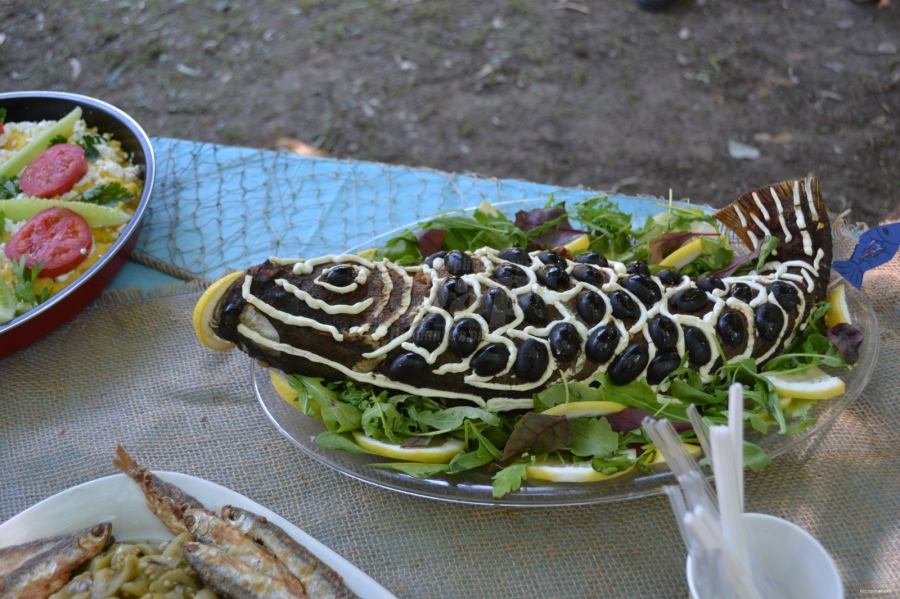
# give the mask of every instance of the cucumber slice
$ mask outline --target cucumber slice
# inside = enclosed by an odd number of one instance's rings
[[[7,323],[15,316],[17,303],[14,295],[7,284],[3,279],[0,279],[0,325]]]
[[[67,208],[81,215],[91,227],[106,226],[117,226],[128,222],[131,218],[130,214],[117,208],[81,202],[24,197],[5,200],[0,200],[0,212],[7,218],[15,222],[27,220],[42,211],[55,206]]]
[[[25,167],[41,153],[49,147],[50,140],[58,135],[64,135],[72,131],[74,124],[81,118],[82,112],[81,107],[77,107],[45,131],[35,137],[24,147],[7,159],[4,163],[0,164],[0,176],[11,178],[19,175]]]

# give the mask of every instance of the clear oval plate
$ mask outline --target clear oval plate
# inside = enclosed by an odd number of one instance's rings
[[[498,499],[493,497],[490,475],[485,472],[470,472],[419,479],[391,470],[370,466],[386,460],[381,457],[323,449],[316,444],[315,437],[326,429],[320,421],[307,417],[278,395],[271,383],[267,370],[253,361],[251,365],[251,377],[255,395],[270,421],[306,455],[350,477],[384,488],[414,496],[458,503],[530,507],[567,506],[612,502],[661,494],[665,485],[675,483],[670,471],[664,467],[650,473],[637,471],[605,481],[593,483],[554,483],[529,480],[518,490]],[[808,413],[817,420],[815,424],[790,435],[779,434],[773,428],[766,436],[747,428],[746,439],[760,446],[774,459],[828,427],[863,391],[871,376],[877,360],[880,336],[874,310],[866,295],[847,284],[847,301],[853,325],[865,335],[856,367],[834,373],[845,381],[846,391],[835,399],[816,402]],[[642,224],[646,218],[668,208],[669,202],[657,199],[620,196],[610,196],[624,211],[632,213],[635,224]],[[498,203],[493,205],[512,219],[516,211],[545,206],[546,198]],[[347,251],[351,253],[382,245],[399,232],[416,228],[420,221],[389,232]],[[691,204],[672,202],[676,207],[699,208]],[[844,281],[833,272],[832,286]]]

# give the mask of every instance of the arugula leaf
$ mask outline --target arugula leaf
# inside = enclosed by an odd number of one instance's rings
[[[359,408],[351,404],[340,401],[334,391],[321,384],[322,379],[295,375],[289,375],[288,380],[299,395],[297,401],[299,407],[304,414],[322,420],[325,424],[329,431],[337,433],[360,429],[361,415]]]
[[[570,420],[569,426],[572,431],[572,441],[569,445],[569,451],[578,457],[609,457],[619,449],[619,434],[613,431],[606,417],[598,418],[577,418]]]
[[[543,390],[534,396],[535,404],[535,408],[541,410],[565,403],[588,401],[597,401],[601,399],[601,392],[597,389],[584,382],[574,381],[563,381],[563,382],[549,387]]]
[[[638,462],[643,462],[648,454],[644,454],[641,458],[633,459],[625,455],[613,455],[593,458],[591,463],[593,469],[604,474],[609,475],[625,470]]]
[[[416,418],[417,423],[433,429],[429,434],[438,434],[461,429],[466,420],[480,421],[489,426],[498,426],[502,423],[498,415],[485,409],[472,406],[456,406],[436,411],[419,413]]]
[[[526,478],[526,473],[527,463],[516,463],[502,469],[492,477],[493,483],[493,487],[492,494],[494,498],[500,498],[511,492],[518,490]]]
[[[621,209],[605,195],[589,198],[578,203],[569,210],[569,215],[588,231],[592,238],[589,250],[601,253],[610,258],[615,258],[630,252],[632,247],[632,216]]]
[[[368,450],[360,446],[348,436],[344,434],[340,434],[329,431],[325,431],[316,436],[315,440],[317,444],[324,449],[346,451],[352,453],[370,454],[375,455]]]
[[[598,373],[593,377],[600,383],[603,396],[605,401],[611,401],[631,407],[641,408],[657,418],[665,418],[674,423],[683,423],[690,422],[686,412],[687,404],[671,402],[662,403],[653,389],[643,380],[636,380],[621,386],[614,384],[607,373]]]
[[[114,181],[103,185],[97,185],[90,188],[81,194],[80,200],[89,203],[103,205],[118,202],[126,202],[134,199],[134,195],[127,191],[120,183]]]
[[[395,462],[393,463],[370,464],[372,467],[385,468],[400,471],[410,476],[421,479],[428,478],[449,471],[449,465],[445,464],[436,464],[409,462]]]
[[[4,176],[0,176],[0,200],[12,199],[17,197],[21,192],[18,183],[18,178],[14,177],[8,178]]]

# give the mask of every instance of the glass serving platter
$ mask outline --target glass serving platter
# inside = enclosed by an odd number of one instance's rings
[[[676,482],[665,464],[648,472],[634,470],[627,474],[596,483],[558,483],[527,480],[521,488],[498,499],[492,496],[491,475],[486,472],[470,471],[454,475],[442,475],[427,479],[418,479],[396,471],[370,466],[391,460],[383,457],[323,449],[315,443],[315,436],[326,430],[322,422],[305,416],[296,408],[282,399],[272,386],[267,369],[252,361],[250,374],[255,395],[268,418],[282,434],[306,455],[352,478],[383,488],[414,496],[457,503],[519,507],[570,506],[611,502],[653,496],[663,492],[663,487]],[[875,368],[880,338],[874,309],[865,294],[850,285],[846,285],[846,297],[853,324],[865,336],[855,368],[833,372],[846,383],[846,391],[835,399],[816,402],[808,413],[817,420],[815,424],[790,435],[780,435],[773,426],[765,436],[749,428],[744,431],[746,440],[758,445],[774,459],[827,428],[864,390]],[[617,196],[609,196],[624,210],[632,213],[635,225],[643,224],[646,217],[668,209],[670,202],[658,199]],[[520,210],[544,207],[547,198],[499,202],[493,206],[511,218]],[[415,228],[430,217],[386,233],[346,251],[352,253],[381,245],[400,232]],[[671,205],[683,208],[696,208],[700,206],[673,201]],[[836,286],[844,280],[833,272],[831,286]],[[741,241],[732,239],[736,252],[740,250]],[[472,213],[475,207],[461,212]]]

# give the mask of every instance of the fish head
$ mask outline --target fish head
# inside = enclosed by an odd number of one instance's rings
[[[183,523],[193,539],[198,539],[207,537],[211,532],[214,527],[213,519],[217,518],[214,513],[206,509],[194,508],[190,508],[183,511]]]
[[[877,230],[884,240],[894,245],[900,245],[900,223],[891,223],[893,224],[880,225],[876,228]]]

